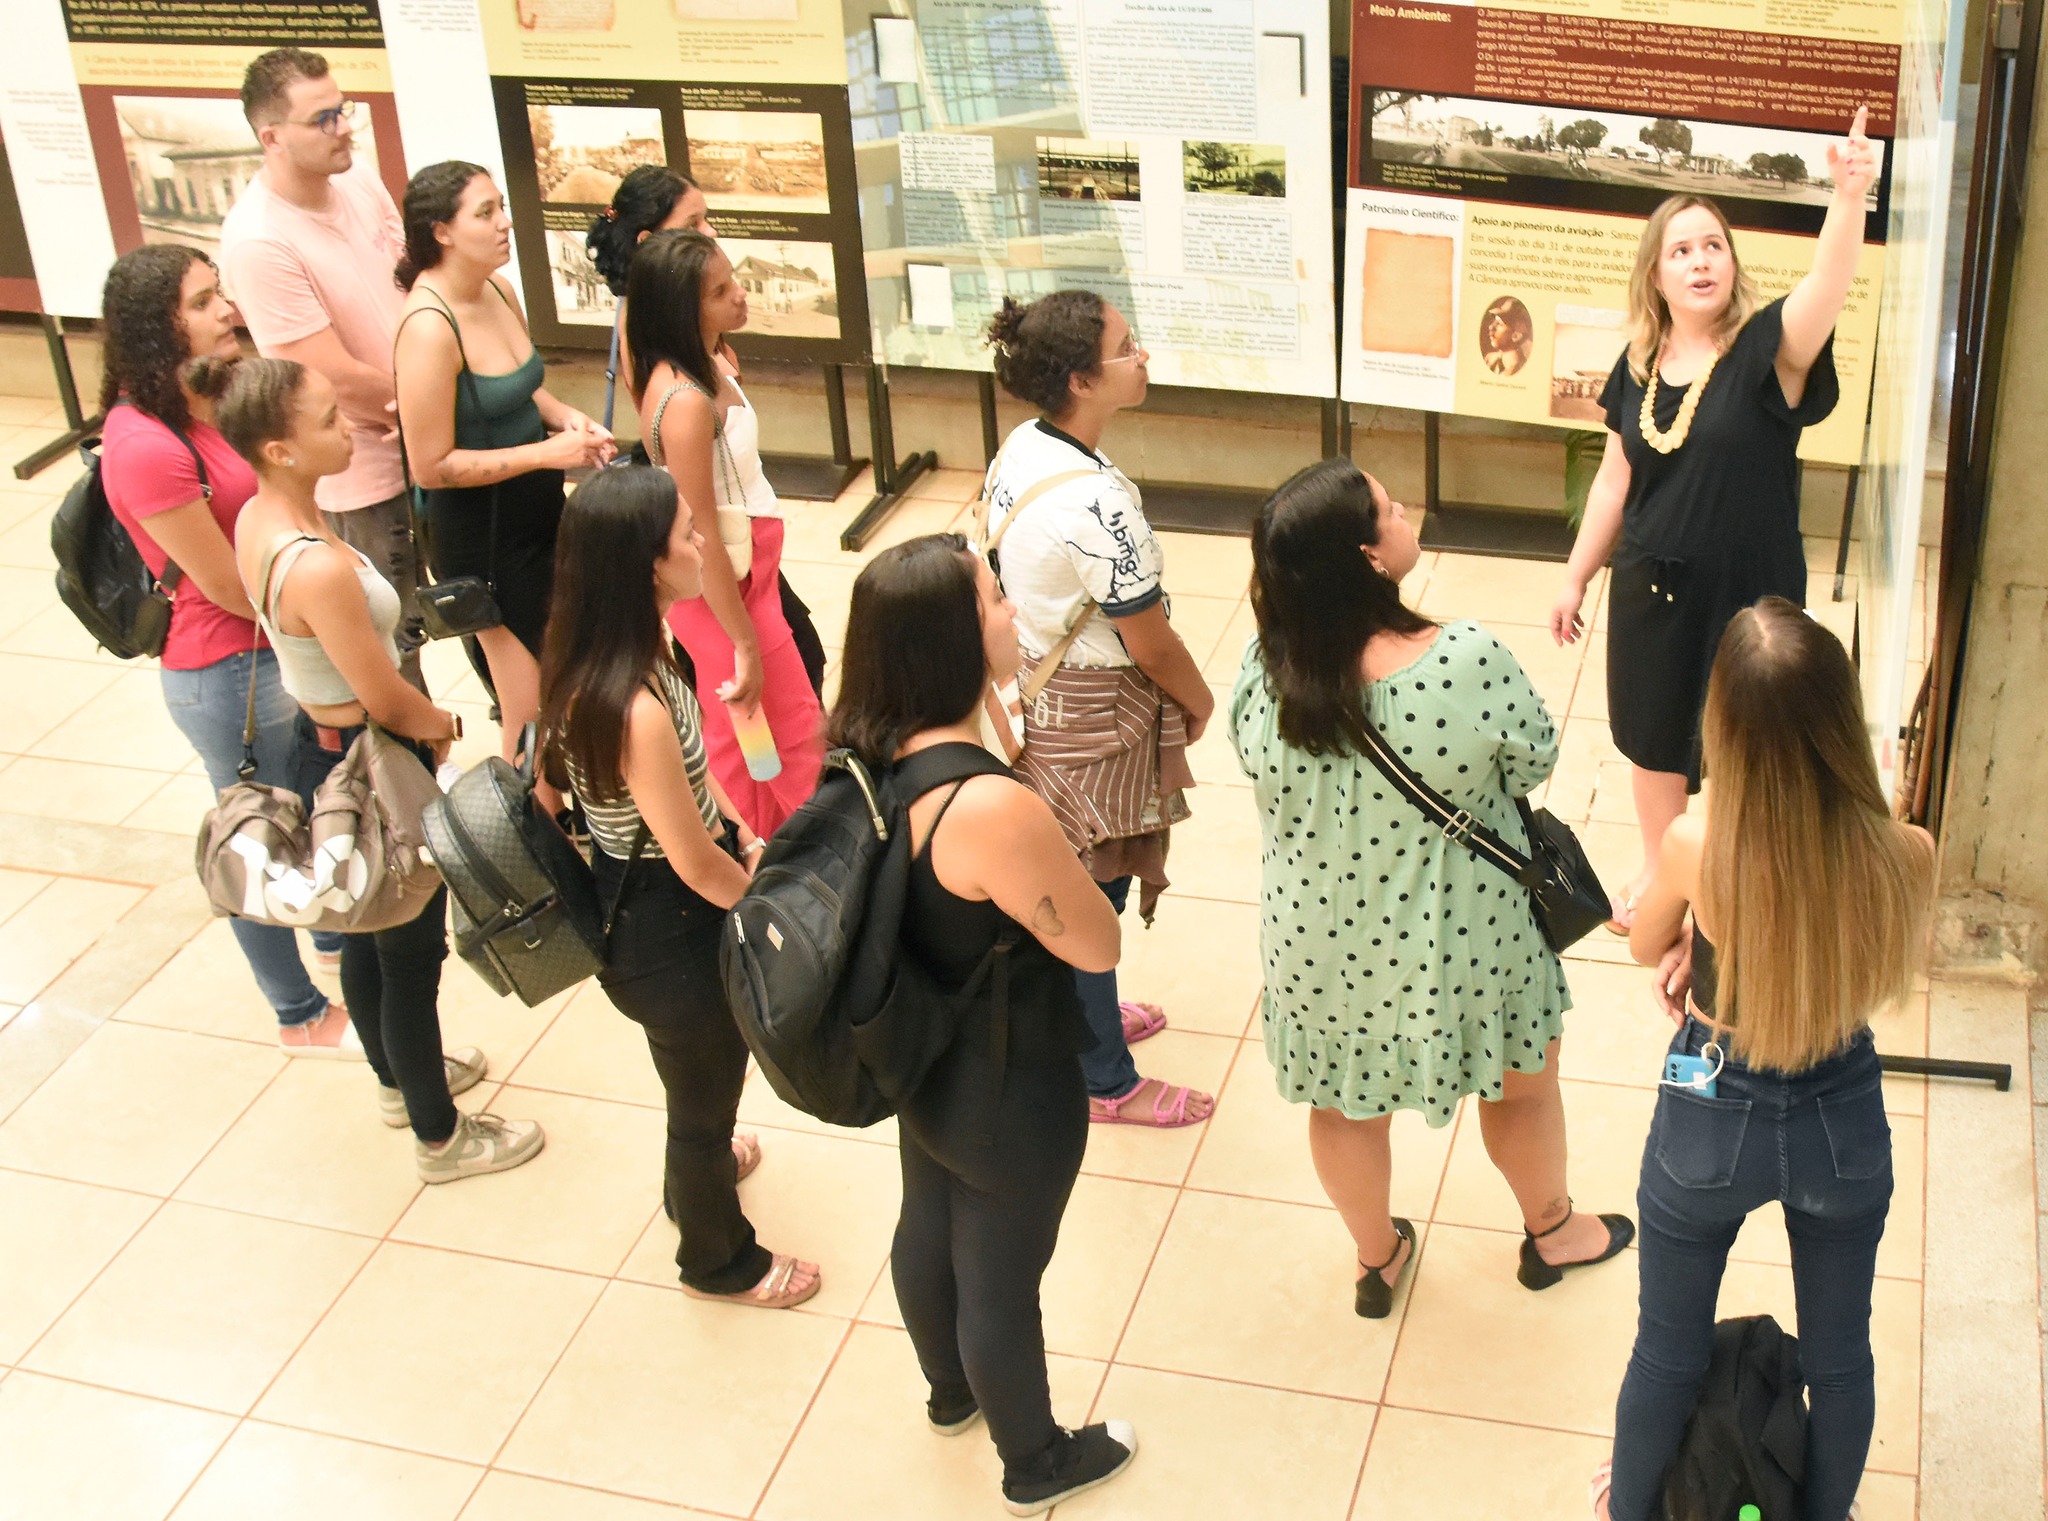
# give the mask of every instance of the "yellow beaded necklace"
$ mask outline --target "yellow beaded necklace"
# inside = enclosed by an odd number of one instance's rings
[[[1639,419],[1640,430],[1645,441],[1653,450],[1666,455],[1674,453],[1686,442],[1702,395],[1721,354],[1718,346],[1710,355],[1705,365],[1685,391],[1672,428],[1667,432],[1659,430],[1655,421],[1655,409],[1661,353],[1652,365],[1645,386]]]

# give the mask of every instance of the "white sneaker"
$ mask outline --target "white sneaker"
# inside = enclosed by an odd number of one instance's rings
[[[475,1087],[488,1071],[487,1059],[479,1049],[471,1047],[443,1056],[450,1096],[457,1096]],[[403,1128],[410,1123],[401,1089],[378,1084],[380,1112],[384,1123],[393,1128]]]
[[[488,1113],[459,1116],[457,1127],[450,1140],[438,1149],[416,1140],[416,1169],[422,1182],[431,1185],[515,1168],[532,1159],[545,1147],[544,1133],[536,1121],[508,1121]]]

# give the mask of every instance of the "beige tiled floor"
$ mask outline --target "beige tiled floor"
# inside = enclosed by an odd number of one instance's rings
[[[821,1260],[828,1288],[800,1312],[774,1316],[689,1300],[673,1284],[674,1230],[659,1216],[660,1092],[636,1032],[589,986],[535,1011],[496,1000],[452,961],[443,1000],[449,1042],[486,1048],[493,1076],[464,1103],[545,1121],[551,1145],[529,1168],[433,1192],[416,1185],[406,1136],[379,1125],[363,1068],[284,1061],[226,927],[194,917],[132,980],[61,1066],[0,1108],[0,1514],[44,1521],[204,1521],[289,1515],[315,1521],[644,1521],[702,1515],[824,1521],[998,1515],[994,1453],[980,1436],[944,1443],[923,1429],[920,1382],[886,1272],[898,1188],[892,1127],[829,1133],[750,1084],[742,1113],[762,1131],[767,1161],[743,1193],[765,1241]],[[1097,1128],[1044,1293],[1054,1406],[1067,1422],[1110,1413],[1137,1421],[1143,1456],[1125,1479],[1066,1508],[1076,1518],[1578,1517],[1633,1331],[1634,1255],[1535,1298],[1514,1284],[1517,1213],[1484,1153],[1471,1106],[1437,1132],[1406,1115],[1395,1127],[1395,1205],[1423,1226],[1421,1261],[1392,1319],[1369,1324],[1350,1313],[1351,1250],[1308,1162],[1304,1114],[1276,1097],[1255,1024],[1258,823],[1219,726],[1194,756],[1201,781],[1157,927],[1126,934],[1127,989],[1166,1005],[1173,1027],[1141,1051],[1146,1067],[1222,1094],[1213,1123],[1169,1134]],[[141,939],[208,795],[145,670],[98,656],[51,599],[43,525],[68,463],[27,484],[0,479],[0,801],[17,825],[89,831],[77,861],[122,859],[122,841],[169,871],[0,868],[0,1037],[0,1057],[56,1030],[67,979],[82,953]],[[1408,589],[1433,616],[1483,615],[1522,658],[1566,731],[1548,806],[1580,825],[1605,870],[1625,877],[1636,849],[1626,772],[1604,726],[1604,633],[1560,651],[1541,629],[1558,574],[1549,567],[1430,554]],[[1600,936],[1569,962],[1575,998],[1563,1064],[1578,1197],[1591,1208],[1629,1208],[1664,1028],[1620,946]],[[1892,1084],[1900,1187],[1877,1290],[1880,1423],[1864,1498],[1873,1521],[1913,1516],[1918,1462],[1924,1093]],[[1245,541],[1171,536],[1166,544],[1176,621],[1211,681],[1227,689],[1251,626]],[[836,647],[857,559],[836,550],[855,499],[792,509],[789,571]],[[1740,1239],[1722,1309],[1791,1311],[1783,1226],[1759,1218]],[[947,470],[925,479],[877,543],[959,523],[975,477]],[[496,748],[473,680],[442,648],[429,661],[439,689],[473,706],[469,760]],[[1902,1049],[1925,1049],[1925,1010],[1887,1025]],[[48,417],[0,410],[19,451]]]

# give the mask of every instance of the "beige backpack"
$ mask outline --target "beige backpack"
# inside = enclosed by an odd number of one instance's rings
[[[412,922],[441,884],[440,874],[427,853],[422,814],[441,793],[433,776],[405,743],[374,726],[367,727],[314,794],[310,819],[297,794],[253,781],[255,724],[254,662],[239,782],[224,789],[198,831],[197,872],[216,914],[311,930],[366,933]],[[273,557],[260,604],[275,619],[269,600]]]

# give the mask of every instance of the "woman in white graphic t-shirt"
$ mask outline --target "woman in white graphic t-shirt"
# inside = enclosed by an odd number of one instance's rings
[[[1135,876],[1148,923],[1165,881],[1168,830],[1189,813],[1181,789],[1192,784],[1184,752],[1208,724],[1215,702],[1195,660],[1169,620],[1161,547],[1144,515],[1139,491],[1099,450],[1111,414],[1144,401],[1148,358],[1123,314],[1095,293],[1064,290],[1023,307],[1007,299],[988,329],[999,383],[1042,414],[1011,433],[988,476],[988,528],[1003,592],[1014,603],[1025,662],[1024,748],[1016,773],[1048,800],[1084,865],[1121,912]],[[1205,1120],[1214,1106],[1211,1095],[1139,1075],[1128,1047],[1165,1027],[1158,1007],[1120,1000],[1115,972],[1075,974],[1096,1047],[1083,1056],[1093,1121],[1172,1128]]]

